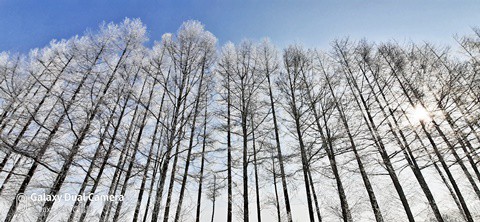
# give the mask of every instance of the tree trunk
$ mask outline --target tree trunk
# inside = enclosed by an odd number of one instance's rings
[[[146,125],[147,118],[150,110],[151,101],[155,90],[155,83],[157,82],[153,82],[148,99],[147,103],[141,123],[137,137],[135,143],[133,150],[133,153],[129,162],[128,170],[127,170],[125,178],[120,195],[123,196],[125,195],[128,184],[129,179],[130,179],[133,167],[140,144],[144,129]],[[123,206],[123,201],[119,201],[113,218],[113,221],[117,221],[119,218],[122,206]],[[140,98],[143,96],[141,94],[137,102],[142,103]],[[146,85],[147,79],[144,79],[144,85]],[[143,93],[143,88],[142,91]]]
[[[112,110],[107,122],[105,128],[100,137],[100,139],[95,152],[85,176],[80,188],[80,189],[77,194],[79,196],[83,194],[89,182],[89,180],[92,175],[91,175],[95,167],[95,162],[99,157],[101,154],[101,149],[102,151],[104,141],[105,141],[108,130],[112,122],[113,121],[117,106],[119,103],[121,96],[119,96],[116,101],[114,107],[114,109]],[[78,207],[80,203],[79,199],[77,198],[73,206],[68,219],[67,222],[71,222],[75,219],[75,215],[78,209]],[[123,88],[122,91],[123,93]]]
[[[216,194],[216,175],[214,175],[214,185],[213,190],[214,190],[213,194],[212,203],[212,209],[211,222],[215,221],[214,220],[215,210]]]
[[[254,159],[254,173],[255,181],[256,199],[257,219],[258,222],[261,222],[261,211],[260,202],[259,183],[258,174],[257,163],[258,165],[257,158],[256,142],[255,133],[255,128],[253,118],[253,111],[251,114],[252,139],[252,144]]]
[[[283,192],[285,204],[285,208],[287,213],[287,220],[288,222],[292,222],[293,221],[292,216],[289,196],[285,173],[285,169],[284,165],[282,152],[280,142],[279,130],[276,116],[275,107],[271,85],[270,74],[271,73],[267,72],[268,89],[273,121],[274,125],[274,129],[276,146],[277,156],[279,163],[281,177],[282,183]]]
[[[230,74],[227,73],[227,222],[232,222],[233,216],[233,212],[232,206],[233,202],[232,185],[233,184],[232,177],[232,157],[231,152],[232,148],[231,139],[231,102],[230,81]]]
[[[366,75],[365,71],[362,69],[362,74],[374,96],[373,96],[386,120],[392,134],[395,138],[401,149],[409,166],[411,169],[427,199],[437,221],[443,222],[442,215],[439,210],[435,200],[421,171],[421,170],[416,161],[416,159],[404,134],[400,127],[400,125],[397,120],[393,111],[388,104],[388,100],[385,95],[377,79],[375,77],[374,79],[381,96],[385,102],[387,102],[386,108],[383,106],[375,92],[374,87]],[[392,126],[391,122],[388,119],[390,116],[396,126]],[[399,137],[395,131],[396,128],[401,137]],[[385,109],[388,109],[389,114],[386,113]],[[370,71],[373,73],[373,70]],[[400,138],[403,139],[400,141]]]
[[[197,198],[196,215],[195,220],[196,222],[200,222],[201,198],[202,198],[202,189],[204,176],[205,156],[206,143],[207,135],[207,131],[206,133],[207,127],[208,115],[207,111],[208,107],[208,97],[207,95],[205,101],[205,105],[203,132],[203,139],[202,143],[201,160],[198,191]],[[212,219],[213,221],[213,217],[212,215]]]
[[[141,202],[142,202],[144,190],[146,185],[148,172],[151,160],[153,159],[153,150],[155,143],[155,141],[159,126],[160,122],[160,118],[162,114],[164,101],[165,97],[165,92],[162,93],[161,101],[154,130],[150,146],[149,154],[148,155],[146,165],[144,169],[141,185],[140,187],[136,205],[134,213],[133,222],[137,222],[140,212]],[[150,199],[150,195],[147,201],[145,216],[147,216]],[[154,179],[153,177],[152,182],[152,183],[150,187],[150,194],[152,190],[153,184]],[[155,169],[153,173],[154,175],[155,178],[156,171]],[[160,138],[161,138],[163,131],[160,134]]]
[[[339,198],[341,205],[343,221],[348,222],[352,221],[352,218],[346,195],[343,186],[338,169],[334,152],[332,140],[329,129],[328,125],[328,121],[324,114],[323,116],[324,124],[326,132],[326,136],[320,123],[320,118],[317,111],[317,107],[314,101],[312,93],[312,89],[310,84],[306,78],[305,73],[303,73],[303,81],[306,86],[307,96],[310,104],[310,108],[313,112],[317,129],[320,134],[323,146],[329,160],[330,166],[334,175],[336,181]],[[315,202],[317,202],[313,184],[313,181],[311,181],[313,194],[314,196]],[[317,208],[317,212],[319,220],[321,220],[320,212],[318,208],[318,203],[316,203]],[[309,172],[310,181],[311,179],[311,172]],[[330,87],[330,83],[328,83]],[[326,110],[323,111],[326,112]]]
[[[163,222],[167,222],[169,220],[170,206],[172,198],[175,179],[177,168],[178,159],[180,154],[180,148],[181,142],[185,134],[185,130],[183,128],[184,124],[180,124],[182,125],[179,128],[179,134],[180,134],[177,139],[173,162],[172,164],[172,168],[170,176],[169,186],[168,188],[167,197],[165,205],[164,212]],[[185,119],[189,117],[185,117],[185,108],[182,112],[181,122],[186,121]],[[185,107],[186,100],[185,99],[184,106]],[[167,157],[168,159],[171,157]]]
[[[157,189],[155,202],[154,207],[152,214],[152,222],[157,222],[160,209],[160,207],[166,176],[171,157],[170,156],[172,149],[173,151],[174,142],[176,138],[176,134],[180,134],[177,136],[181,137],[183,129],[183,124],[181,124],[180,129],[176,128],[179,120],[180,114],[183,116],[185,110],[181,110],[182,104],[184,108],[185,107],[184,103],[186,99],[182,101],[182,99],[187,96],[184,94],[185,76],[183,76],[181,86],[180,84],[179,92],[176,98],[176,102],[174,105],[174,109],[172,122],[168,130],[169,136],[166,148],[165,159],[161,168],[160,173],[159,181],[157,185]],[[168,90],[166,87],[164,90]],[[175,152],[175,157],[177,154]],[[180,138],[177,140],[180,141]]]
[[[185,166],[183,176],[177,207],[175,215],[174,221],[177,222],[180,220],[180,216],[184,195],[187,181],[188,177],[188,172],[191,160],[191,155],[193,147],[193,143],[196,126],[196,121],[199,114],[199,105],[201,100],[201,96],[202,94],[205,69],[205,60],[202,64],[201,76],[200,77],[197,94],[194,107],[193,114],[192,124],[190,132],[190,136],[188,148],[187,153],[187,157],[185,162]],[[207,105],[206,103],[205,106]]]
[[[338,101],[335,95],[327,76],[324,70],[322,70],[324,74],[328,86],[331,94],[334,100],[335,106],[340,116],[340,118],[345,129],[353,152],[354,152],[355,158],[365,186],[375,218],[377,222],[383,222],[384,220],[379,206],[376,197],[371,183],[369,179],[359,153],[349,126],[345,114]]]
[[[129,101],[132,94],[129,92],[126,96],[125,100],[123,103],[122,107],[114,128],[107,150],[104,155],[99,168],[99,172],[97,174],[96,179],[88,195],[92,195],[95,193],[100,181],[111,154],[115,146],[115,143],[117,136],[119,130]],[[84,209],[80,215],[79,222],[83,222],[85,218],[89,207],[92,200],[88,199],[85,204]],[[133,83],[130,87],[133,87],[135,83],[138,76],[139,71],[137,71],[135,75]],[[114,178],[111,182],[116,181],[117,176],[118,172],[114,173]],[[120,163],[122,158],[125,150],[121,150],[122,154],[119,158]],[[136,116],[136,110],[132,118],[132,123]],[[131,128],[126,135],[130,136],[131,132]],[[130,124],[131,127],[134,124]]]
[[[276,206],[277,220],[279,222],[281,222],[281,218],[280,205],[278,192],[277,187],[277,178],[275,167],[275,159],[272,155],[272,170],[274,186],[275,196],[275,204],[276,202],[275,208]]]
[[[350,76],[353,76],[353,72],[349,63],[343,50],[340,45],[337,44],[337,49],[340,53],[344,64],[345,73],[347,80],[347,82],[354,96],[356,103],[360,110],[365,110],[363,117],[365,121],[371,135],[376,145],[381,156],[386,169],[392,181],[401,201],[405,211],[407,215],[408,220],[411,222],[415,221],[407,199],[394,168],[391,162],[382,139],[379,134],[378,129],[374,121],[366,101],[360,89],[353,78]],[[353,91],[357,91],[358,95],[357,94]]]
[[[317,199],[317,195],[316,193],[314,184],[313,179],[311,174],[311,170],[310,172],[309,170],[308,175],[310,181],[310,185],[312,190],[312,194],[315,205],[317,217],[319,222],[323,221],[322,220],[320,209],[319,203]]]

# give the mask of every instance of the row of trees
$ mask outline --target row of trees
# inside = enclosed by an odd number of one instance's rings
[[[99,31],[52,43],[45,48],[32,50],[28,55],[0,54],[0,142],[2,155],[0,159],[0,201],[4,209],[0,217],[6,222],[24,220],[48,221],[194,221],[239,221],[336,221],[472,221],[480,219],[480,177],[479,88],[480,31],[474,30],[474,36],[456,38],[460,46],[455,51],[426,44],[400,45],[396,43],[374,44],[364,41],[336,40],[328,53],[292,44],[280,53],[267,39],[259,43],[244,41],[237,45],[228,42],[218,51],[216,38],[197,21],[186,21],[175,34],[166,34],[150,48],[146,46],[146,27],[138,20],[126,19],[122,24],[103,24]],[[83,196],[107,195],[125,198],[111,200],[79,199],[68,201],[61,199],[32,200],[18,197],[39,194],[53,196],[68,194]]]

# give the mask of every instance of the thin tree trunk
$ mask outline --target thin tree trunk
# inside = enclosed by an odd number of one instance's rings
[[[227,73],[227,222],[232,222],[233,216],[232,208],[233,200],[232,187],[233,183],[232,178],[232,157],[231,152],[232,148],[231,139],[231,102],[230,81],[230,75],[231,74]]]
[[[93,195],[96,191],[99,184],[104,171],[111,154],[115,146],[115,143],[117,136],[119,130],[129,101],[132,94],[129,92],[126,97],[117,120],[116,124],[114,125],[114,129],[106,152],[105,153],[99,168],[99,171],[97,175],[93,185],[88,195]],[[90,205],[92,200],[88,199],[85,204],[84,209],[80,216],[79,221],[80,222],[84,221]],[[133,125],[133,122],[136,116],[136,110],[132,118],[132,125],[131,123],[126,138],[128,139],[131,133],[131,129]],[[132,88],[135,83],[138,76],[139,70],[135,74],[134,80],[131,86]],[[118,173],[116,169],[114,176],[114,179],[112,179],[112,182],[116,180]],[[121,150],[122,154],[119,158],[119,163],[123,156],[124,149]],[[108,201],[107,204],[111,204]],[[109,193],[110,195],[110,190]]]
[[[274,186],[275,196],[276,205],[274,206],[276,207],[277,219],[278,222],[281,222],[281,215],[280,208],[279,197],[277,187],[277,178],[275,167],[275,159],[272,155],[272,170]]]
[[[4,189],[6,185],[9,181],[10,179],[14,174],[15,169],[23,162],[25,162],[24,158],[25,157],[21,156],[17,158],[17,159],[13,165],[9,172],[5,178],[0,188],[0,195]]]
[[[322,70],[326,80],[329,87],[330,93],[334,99],[335,107],[340,115],[341,120],[347,133],[352,150],[354,152],[355,158],[365,186],[375,218],[377,222],[383,222],[384,220],[377,200],[371,183],[369,179],[359,153],[349,126],[345,114],[343,110],[340,106],[329,81],[328,77],[323,69]]]
[[[157,149],[157,156],[156,154],[157,159],[155,161],[155,166],[153,174],[153,177],[151,181],[150,188],[145,211],[143,219],[143,222],[146,222],[147,220],[148,213],[151,199],[151,196],[155,182],[156,178],[157,171],[160,170],[160,178],[159,178],[161,181],[162,173],[161,168],[163,163],[165,159],[169,159],[169,152],[167,151],[162,155],[161,155],[160,154],[161,150],[160,148],[162,144],[161,140],[163,139],[163,135],[165,127],[164,127],[162,123],[162,127],[160,133],[159,141]],[[164,102],[164,98],[167,93],[166,88],[164,88],[161,105],[162,106]],[[170,77],[170,71],[169,71],[166,78],[165,82],[168,82]],[[151,220],[157,220],[156,216],[154,216],[154,212],[152,212],[152,216]],[[157,125],[160,121],[161,116],[159,115],[157,121]],[[156,206],[158,199],[154,204],[154,211]],[[169,119],[166,115],[165,120]],[[157,184],[157,188],[161,185]],[[158,188],[157,191],[156,195],[158,195]],[[161,193],[160,195],[160,202],[161,200]],[[157,160],[160,158],[160,160],[161,161]],[[162,188],[163,190],[163,186],[162,184]],[[162,156],[162,158],[161,158],[159,157]]]
[[[190,136],[187,154],[183,176],[177,207],[174,220],[176,222],[180,221],[180,216],[184,195],[187,181],[188,177],[188,172],[191,160],[191,155],[193,147],[193,143],[196,126],[196,121],[199,114],[199,104],[200,104],[203,87],[204,76],[205,72],[205,56],[203,59],[200,78],[197,93],[193,114],[192,124],[190,132]],[[205,95],[206,97],[209,95]],[[207,93],[209,92],[204,92]]]
[[[267,72],[267,75],[268,87],[270,103],[272,112],[272,117],[274,125],[275,140],[276,144],[277,156],[279,163],[281,177],[282,183],[283,192],[285,204],[285,208],[287,213],[287,220],[288,222],[292,222],[292,216],[289,196],[285,173],[285,169],[284,165],[282,152],[280,142],[279,130],[276,116],[275,105],[272,90],[270,76],[270,72]]]
[[[297,114],[293,114],[295,115],[295,119],[296,131],[299,143],[301,155],[302,163],[302,168],[304,176],[304,180],[307,198],[307,199],[309,214],[310,221],[312,222],[316,221],[314,219],[313,207],[312,204],[310,187],[308,175],[309,169],[305,146],[303,140],[303,136],[301,132],[300,126],[300,122],[299,118]]]
[[[165,157],[162,155],[162,151],[161,147],[162,143],[161,141],[163,137],[164,127],[162,127],[160,131],[159,141],[158,143],[156,156],[153,173],[152,172],[153,176],[150,183],[150,187],[148,195],[147,201],[143,218],[142,222],[146,222],[147,220],[148,212],[150,207],[151,199],[156,179],[157,172],[161,165],[164,159],[159,157],[161,156]],[[160,117],[161,116],[157,117],[160,118]]]
[[[310,181],[310,185],[312,190],[312,194],[315,205],[317,217],[319,222],[323,221],[322,220],[320,209],[319,203],[317,199],[317,195],[315,189],[314,182],[313,184],[313,179],[311,174],[311,170],[310,172],[309,170],[308,175]]]
[[[305,67],[299,67],[301,62],[300,59],[292,59],[293,64],[290,64],[289,58],[285,58],[285,65],[287,68],[287,75],[286,73],[288,79],[286,84],[289,92],[289,108],[292,117],[294,121],[295,133],[299,144],[302,166],[302,170],[304,179],[304,183],[306,194],[309,216],[309,221],[314,222],[315,219],[312,201],[311,194],[309,179],[308,175],[309,169],[309,164],[304,143],[300,120],[301,115],[299,114],[299,110],[297,106],[297,95],[296,90],[297,90],[295,81],[298,81],[300,69]],[[290,55],[283,55],[286,57]],[[296,53],[295,51],[291,53]]]
[[[160,173],[159,181],[157,185],[157,189],[155,202],[154,207],[152,214],[152,222],[158,222],[158,213],[159,215],[161,201],[168,168],[171,157],[170,156],[172,149],[173,151],[174,142],[176,138],[176,134],[180,134],[177,136],[181,137],[183,129],[183,124],[181,124],[179,131],[177,126],[179,119],[181,113],[182,117],[185,110],[181,110],[182,104],[185,108],[184,103],[186,99],[186,95],[184,95],[185,75],[183,75],[180,86],[178,94],[176,98],[176,102],[174,105],[174,109],[172,122],[170,126],[169,132],[169,136],[166,148],[165,159],[161,168]],[[169,90],[166,87],[165,90]],[[185,98],[183,102],[181,101]],[[175,157],[177,154],[175,152]],[[180,138],[178,139],[180,142]]]
[[[173,162],[172,164],[172,168],[170,176],[169,186],[168,188],[167,197],[165,205],[164,212],[163,222],[167,222],[169,219],[170,207],[172,199],[174,185],[177,168],[178,158],[179,158],[181,142],[185,134],[185,130],[183,128],[184,124],[181,124],[181,125],[179,129],[179,135],[177,139]],[[181,122],[184,122],[187,117],[185,117],[185,107],[182,112]],[[184,108],[186,105],[186,100],[184,100]],[[171,157],[166,157],[169,158]]]
[[[79,196],[83,194],[89,182],[89,180],[92,175],[91,175],[95,167],[95,162],[99,157],[101,155],[101,151],[103,147],[103,144],[109,129],[110,125],[114,119],[115,114],[117,106],[119,103],[121,96],[119,96],[116,101],[114,107],[114,109],[112,110],[107,122],[105,128],[100,137],[100,139],[93,157],[85,176],[80,188],[80,189],[77,195]],[[77,197],[76,200],[73,206],[68,219],[67,222],[71,222],[75,219],[75,215],[78,209],[79,203],[80,205],[80,201]],[[123,93],[123,88],[122,91]]]
[[[207,111],[208,107],[208,96],[207,94],[205,101],[204,115],[203,136],[202,146],[201,157],[201,162],[199,180],[198,192],[197,196],[196,217],[196,222],[199,222],[200,220],[201,201],[202,195],[202,189],[204,176],[205,156],[206,143],[207,131],[206,133],[207,127],[207,121],[208,115]],[[216,179],[216,177],[214,174],[214,178]],[[213,221],[213,217],[212,215],[212,219]]]
[[[397,176],[394,168],[390,160],[390,158],[385,148],[383,141],[380,136],[376,125],[370,112],[369,107],[360,89],[356,83],[355,80],[347,75],[354,76],[349,63],[343,50],[340,45],[336,45],[337,49],[340,53],[344,63],[345,73],[347,80],[347,82],[351,90],[357,104],[360,110],[365,110],[363,117],[367,124],[366,124],[372,137],[374,140],[381,156],[386,169],[392,181],[401,201],[405,211],[407,215],[408,220],[411,222],[415,221],[410,207],[404,191]],[[357,90],[358,95],[353,92]],[[358,99],[360,96],[361,104]]]
[[[243,144],[243,150],[242,148],[243,153],[242,158],[242,170],[243,176],[242,174],[243,186],[243,221],[245,222],[249,222],[249,207],[248,184],[248,131],[247,127],[248,111],[246,105],[245,91],[243,88],[241,91],[242,108],[241,113],[242,142]]]
[[[116,166],[114,174],[109,187],[108,195],[112,195],[116,192],[116,188],[121,177],[120,173],[121,174],[123,170],[126,160],[128,157],[130,149],[130,140],[134,133],[133,131],[136,126],[138,108],[139,103],[137,102],[131,121],[129,125],[128,131],[125,138],[125,141],[120,151],[121,152]],[[99,222],[103,222],[106,220],[108,220],[112,204],[111,200],[106,202],[103,207],[100,218]],[[100,169],[100,172],[104,173],[103,172],[104,167],[109,160],[105,158]],[[112,138],[111,142],[109,148],[111,144],[113,150],[115,139],[116,138]],[[122,116],[119,117],[117,128],[120,127]],[[80,222],[84,220],[85,216],[82,215]],[[90,193],[96,188],[95,184]],[[128,98],[125,102],[125,106],[128,102]],[[101,178],[98,175],[97,178]],[[143,92],[140,93],[143,94]],[[86,215],[86,209],[85,212]]]
[[[216,175],[214,175],[214,186],[213,188],[214,192],[213,190],[212,205],[212,209],[211,222],[215,221],[214,220],[215,211],[216,193],[217,192],[216,189],[217,189],[216,186]]]
[[[143,135],[144,127],[145,129],[147,119],[150,109],[151,102],[155,88],[155,84],[156,82],[154,81],[151,87],[151,88],[147,103],[141,123],[135,144],[134,146],[133,153],[129,162],[128,170],[127,170],[125,178],[120,195],[123,196],[125,195],[128,184],[129,179],[130,179],[133,167],[140,144],[141,139]],[[123,204],[124,201],[119,201],[113,218],[113,221],[117,221],[119,218],[120,214]],[[142,103],[140,99],[142,95],[141,94],[137,102]],[[146,84],[147,80],[148,79],[144,79],[144,85]],[[143,88],[142,91],[143,93]]]
[[[153,158],[153,151],[154,145],[160,122],[160,118],[162,114],[164,101],[165,97],[165,92],[162,93],[161,101],[159,109],[157,116],[157,119],[150,146],[150,148],[145,168],[144,169],[141,186],[140,187],[136,205],[134,213],[133,222],[137,221],[139,216],[141,204],[145,187],[147,181],[147,177],[150,164],[150,163]],[[147,216],[150,199],[150,195],[147,201],[145,216]],[[152,188],[153,186],[153,181],[156,181],[153,177],[152,182],[149,193],[151,193]],[[156,174],[156,170],[154,170],[153,174],[155,175]],[[159,134],[162,135],[163,131]]]
[[[258,222],[261,222],[261,211],[260,202],[259,183],[258,174],[257,163],[258,165],[257,158],[256,142],[255,133],[255,128],[253,118],[253,111],[251,114],[252,139],[252,144],[254,159],[254,173],[255,181],[256,199],[257,219]]]
[[[310,105],[310,107],[313,112],[317,129],[320,134],[322,141],[322,145],[326,152],[329,162],[337,184],[337,188],[340,201],[341,205],[343,221],[347,222],[352,221],[352,218],[346,195],[343,186],[338,169],[336,161],[335,154],[333,150],[333,145],[332,140],[328,126],[328,122],[324,114],[323,117],[326,133],[326,137],[324,132],[320,123],[320,118],[317,111],[317,107],[312,95],[312,89],[310,84],[306,78],[305,73],[303,73],[303,80],[306,87],[307,95]],[[317,212],[319,220],[321,220],[320,212],[318,208],[318,204],[319,203],[315,203],[317,207]],[[315,202],[316,202],[316,195],[314,189],[313,182],[311,181]],[[309,173],[310,180],[312,179],[310,171]]]

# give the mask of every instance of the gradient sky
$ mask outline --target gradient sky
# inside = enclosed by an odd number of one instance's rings
[[[205,24],[206,28],[219,38],[221,45],[227,41],[238,42],[245,38],[257,40],[267,36],[280,47],[293,43],[300,43],[310,47],[328,48],[329,43],[336,38],[348,36],[353,39],[366,38],[373,41],[383,41],[395,39],[401,41],[429,41],[441,45],[454,44],[453,34],[471,34],[471,27],[480,26],[480,1],[451,1],[429,0],[417,1],[347,1],[279,0],[275,1],[265,0],[212,0],[206,1],[166,0],[147,0],[143,1],[125,0],[108,1],[104,0],[0,0],[0,51],[25,52],[32,48],[45,46],[52,39],[68,38],[75,35],[81,35],[88,29],[95,30],[102,21],[119,22],[126,17],[139,18],[147,25],[151,44],[155,40],[160,40],[163,33],[176,31],[182,22],[191,19],[198,20]]]

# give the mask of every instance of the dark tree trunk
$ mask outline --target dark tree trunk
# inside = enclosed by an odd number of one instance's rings
[[[276,202],[275,208],[276,206],[277,220],[279,222],[281,222],[281,218],[280,205],[278,192],[277,185],[277,178],[275,167],[275,159],[272,155],[272,170],[274,186],[275,196],[275,204]]]
[[[130,102],[131,93],[129,92],[126,96],[125,100],[123,103],[120,113],[117,118],[118,118],[114,127],[108,147],[102,159],[99,167],[99,171],[97,174],[96,179],[88,195],[93,195],[96,191],[99,184],[104,171],[112,152],[115,146],[115,141],[117,140],[117,136],[121,126],[122,121],[126,111],[129,100]],[[79,221],[80,222],[84,221],[90,205],[92,200],[87,199],[83,210],[80,216]],[[137,79],[139,71],[137,71],[134,78],[133,82],[131,86],[133,87]],[[118,172],[114,173],[114,179],[112,179],[112,183],[116,180]],[[122,153],[119,159],[120,163],[122,158],[125,150],[121,150]],[[131,135],[131,126],[127,134],[127,135]],[[134,120],[136,116],[136,111],[133,116]],[[111,204],[108,201],[107,204]],[[132,126],[134,124],[129,125]],[[110,190],[109,193],[110,195]],[[133,123],[133,119],[132,122]]]
[[[147,103],[144,113],[139,130],[135,143],[133,150],[133,151],[125,177],[120,195],[123,196],[125,195],[128,184],[128,182],[131,177],[131,175],[133,167],[140,144],[144,129],[146,125],[147,118],[150,110],[151,101],[155,90],[155,83],[157,82],[154,82],[151,87],[151,88]],[[123,204],[124,201],[119,201],[113,218],[113,221],[117,221],[119,218],[120,214]],[[140,98],[143,96],[141,94],[138,101],[138,103],[142,103]],[[146,85],[147,79],[144,79],[144,85]],[[142,91],[143,93],[143,89],[142,87]]]
[[[259,185],[258,172],[258,168],[256,144],[255,131],[255,127],[253,119],[253,111],[251,114],[252,139],[252,144],[254,159],[254,173],[255,181],[256,199],[257,219],[258,222],[261,222],[261,213],[260,200]]]
[[[140,187],[136,205],[134,213],[133,222],[137,222],[140,212],[141,202],[142,202],[144,190],[146,185],[148,172],[151,160],[153,159],[153,152],[156,138],[160,122],[160,118],[162,114],[164,101],[165,97],[165,92],[163,92],[162,95],[156,122],[150,146],[150,148],[143,174],[141,185]],[[150,201],[150,195],[147,201],[147,203],[144,218],[147,215]],[[153,180],[154,182],[156,178],[152,178],[152,182],[150,186],[150,193],[152,189],[153,185]],[[155,169],[153,173],[154,177],[155,177],[156,171]],[[162,136],[162,131],[160,134],[160,139]]]
[[[181,187],[177,207],[174,220],[176,222],[180,221],[180,216],[184,195],[188,177],[188,173],[191,160],[191,156],[193,147],[194,137],[196,126],[196,121],[200,111],[199,107],[201,99],[202,94],[204,77],[205,71],[205,60],[202,64],[201,76],[200,77],[197,94],[194,107],[193,114],[192,125],[190,131],[190,136],[187,153],[187,157],[185,163],[185,165]],[[209,95],[203,95],[207,97]]]
[[[233,216],[233,211],[232,207],[233,201],[232,187],[233,183],[232,178],[232,157],[231,152],[232,148],[231,139],[231,102],[230,81],[230,75],[231,74],[227,73],[227,222],[232,222]]]
[[[268,89],[273,121],[274,125],[274,129],[276,146],[277,156],[279,163],[281,177],[282,183],[283,192],[285,204],[285,208],[287,213],[287,220],[288,222],[292,222],[292,216],[289,196],[285,173],[285,170],[283,158],[280,142],[279,130],[277,120],[275,109],[275,104],[274,102],[272,90],[270,77],[270,73],[267,72]]]
[[[343,125],[347,133],[350,145],[354,153],[357,164],[359,166],[359,170],[361,174],[367,193],[369,197],[370,203],[377,222],[384,222],[383,217],[371,183],[369,179],[360,155],[358,151],[351,130],[350,132],[350,127],[346,118],[343,108],[341,108],[339,103],[334,93],[334,91],[324,70],[322,70],[328,85],[330,93],[334,100],[335,106],[340,116]]]
[[[204,175],[205,159],[205,155],[207,136],[207,127],[208,115],[207,111],[208,107],[208,94],[205,98],[204,118],[203,133],[202,149],[201,154],[201,164],[200,168],[199,181],[197,198],[196,215],[195,220],[196,222],[200,222],[200,213],[201,207],[202,191]],[[213,221],[213,217],[212,215],[212,219]]]

